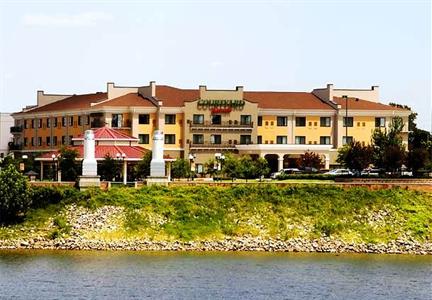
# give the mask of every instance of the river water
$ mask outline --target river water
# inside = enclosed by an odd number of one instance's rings
[[[192,253],[64,251],[0,251],[0,299],[145,299],[330,299],[432,299],[432,257],[401,255],[351,255],[280,253]]]

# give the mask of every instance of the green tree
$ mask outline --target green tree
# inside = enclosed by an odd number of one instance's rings
[[[76,180],[78,175],[79,175],[80,166],[76,160],[79,154],[77,150],[72,148],[62,147],[60,150],[59,163],[59,167],[61,171],[62,180],[67,181],[74,181]]]
[[[134,170],[136,178],[144,179],[145,178],[149,176],[150,176],[150,166],[152,158],[152,153],[153,152],[149,151],[145,153],[141,161],[138,162],[135,166]]]
[[[242,155],[238,161],[238,165],[237,163],[239,177],[246,179],[247,183],[247,180],[253,178],[256,174],[256,166],[253,161],[251,157],[248,155]]]
[[[362,170],[368,167],[372,162],[373,147],[369,145],[363,145],[357,141],[352,142],[352,143],[344,145],[338,152],[337,162],[343,165],[347,168],[351,170],[356,170],[359,175]]]
[[[410,116],[410,131],[408,141],[408,149],[409,151],[407,160],[407,164],[409,168],[413,171],[414,175],[419,175],[419,170],[423,169],[424,170],[428,168],[432,159],[432,136],[430,132],[417,128],[416,119],[417,114],[413,112]]]
[[[225,157],[225,161],[224,159],[222,170],[225,175],[233,180],[239,177],[240,175],[239,164],[239,160],[231,154],[226,154]]]
[[[205,173],[211,176],[212,177],[214,177],[217,173],[218,171],[216,167],[215,169],[216,163],[215,159],[210,158],[204,165],[205,171]]]
[[[268,161],[264,158],[262,157],[260,157],[254,161],[255,167],[255,172],[256,172],[255,176],[261,179],[262,176],[266,176],[270,173],[270,169],[268,165]]]
[[[404,147],[402,141],[401,134],[403,127],[403,120],[399,117],[393,118],[388,131],[384,131],[377,128],[372,135],[373,155],[373,162],[376,167],[385,169],[387,171],[394,173],[400,169],[405,160],[406,155]]]
[[[325,166],[324,165],[322,157],[318,154],[313,152],[308,151],[301,155],[297,162],[300,168],[311,168],[320,169]]]
[[[104,156],[104,160],[100,163],[99,168],[99,173],[101,177],[102,180],[112,181],[120,172],[120,167],[119,162],[115,159],[108,153]]]
[[[0,170],[0,223],[4,223],[16,220],[19,216],[27,211],[31,204],[30,189],[26,178],[18,170],[13,164],[10,164]]]
[[[180,158],[174,161],[172,165],[172,170],[171,170],[173,179],[174,178],[185,178],[190,177],[191,173],[190,169],[190,165],[188,161],[184,159]]]

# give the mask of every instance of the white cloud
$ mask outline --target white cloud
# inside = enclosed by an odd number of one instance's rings
[[[73,15],[61,14],[50,15],[44,14],[33,14],[25,15],[22,20],[23,24],[29,26],[51,26],[74,27],[83,27],[95,25],[99,22],[110,21],[113,19],[112,15],[102,12],[86,12]]]

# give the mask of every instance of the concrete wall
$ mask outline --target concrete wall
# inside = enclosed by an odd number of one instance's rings
[[[57,101],[62,100],[71,96],[73,95],[68,95],[62,94],[64,95],[52,94],[45,94],[44,91],[40,91],[42,90],[38,91],[37,92],[37,105],[38,107],[46,105]]]
[[[313,94],[324,101],[333,101],[333,97],[339,97],[346,96],[365,100],[375,102],[380,102],[379,97],[379,86],[372,86],[371,89],[335,89],[333,84],[327,84],[327,88],[319,88],[312,91]]]
[[[111,99],[115,98],[131,93],[137,93],[139,88],[140,87],[123,87],[115,86],[115,84],[111,82],[110,81],[107,85],[108,100]]]
[[[0,151],[3,155],[7,154],[9,149],[8,144],[8,143],[12,141],[12,136],[10,133],[10,127],[15,125],[14,124],[14,120],[12,116],[8,113],[0,113]]]

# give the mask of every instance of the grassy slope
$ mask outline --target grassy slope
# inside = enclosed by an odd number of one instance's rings
[[[397,189],[372,191],[362,188],[343,189],[329,186],[307,185],[280,188],[272,185],[250,186],[245,185],[230,188],[201,186],[168,188],[158,187],[136,189],[118,188],[105,192],[95,193],[79,204],[93,209],[106,205],[124,206],[126,208],[123,222],[116,231],[97,233],[92,233],[91,238],[117,239],[127,237],[138,237],[160,240],[171,240],[218,239],[228,236],[256,235],[286,239],[295,237],[314,238],[324,235],[329,235],[351,242],[385,242],[406,235],[410,236],[419,241],[432,240],[432,194]],[[64,202],[47,208],[31,210],[24,223],[0,229],[0,238],[25,237],[31,229],[45,236],[55,237],[62,234],[67,235],[68,224],[64,224],[63,212]]]

